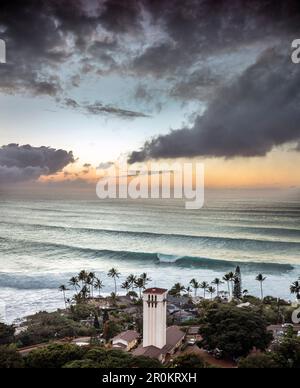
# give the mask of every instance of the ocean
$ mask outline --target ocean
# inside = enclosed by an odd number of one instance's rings
[[[204,209],[191,211],[185,210],[183,201],[173,200],[124,201],[116,200],[48,200],[24,200],[0,197],[0,314],[7,323],[42,310],[51,311],[63,306],[63,299],[58,287],[62,284],[67,284],[69,279],[83,269],[95,271],[105,285],[102,293],[107,294],[113,291],[113,280],[105,276],[110,268],[117,267],[120,273],[119,286],[131,272],[138,275],[146,271],[152,281],[150,285],[169,288],[178,281],[187,286],[191,278],[211,282],[215,277],[219,277],[241,265],[243,288],[258,296],[261,290],[255,277],[262,272],[267,278],[264,284],[265,295],[291,299],[289,285],[300,276],[300,190],[295,190],[271,192],[266,191],[213,191],[207,195]]]

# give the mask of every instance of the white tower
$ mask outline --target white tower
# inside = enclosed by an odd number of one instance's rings
[[[161,349],[166,345],[166,333],[167,325],[166,321],[167,317],[167,296],[168,290],[164,289],[156,288],[151,288],[144,291],[143,298],[143,347],[154,346]]]

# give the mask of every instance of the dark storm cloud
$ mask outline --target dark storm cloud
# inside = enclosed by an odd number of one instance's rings
[[[127,33],[135,31],[139,23],[138,12],[139,7],[134,0],[129,3],[123,1],[109,0],[82,1],[54,0],[32,0],[14,1],[2,0],[0,6],[0,36],[7,42],[7,65],[0,67],[0,91],[7,93],[26,93],[34,95],[48,95],[53,97],[61,94],[64,80],[62,73],[58,76],[61,65],[74,58],[81,59],[89,58],[90,60],[97,59],[101,56],[107,61],[107,50],[117,49],[117,41],[114,33]],[[106,36],[102,41],[98,38],[94,42],[96,31],[100,26],[113,36],[109,40]]]
[[[74,100],[69,98],[64,100],[64,105],[66,106],[90,115],[108,115],[117,117],[125,119],[148,118],[149,116],[141,112],[132,111],[109,105],[105,105],[100,102],[96,102],[92,104],[81,104]]]
[[[221,61],[226,53],[243,50],[247,45],[280,40],[289,47],[292,39],[298,36],[300,21],[300,3],[295,0],[276,1],[264,0],[200,0],[73,0],[30,0],[14,1],[2,0],[0,7],[0,38],[6,40],[8,63],[0,67],[0,92],[13,94],[26,93],[35,96],[46,95],[63,101],[69,94],[69,86],[79,88],[85,75],[99,77],[109,74],[124,76],[142,77],[145,84],[152,81],[150,76],[169,82],[164,92],[165,96],[181,100],[210,99],[212,93],[220,83],[220,79],[213,71],[209,71],[203,60],[209,56],[219,56]],[[144,117],[133,110],[124,110],[108,105],[101,105],[97,103],[91,105],[89,113],[110,115],[127,118]],[[66,74],[69,69],[69,64],[77,64],[78,68],[72,69],[72,76]],[[76,108],[70,101],[65,107]],[[150,95],[139,96],[145,101]],[[159,99],[156,106],[162,105]]]
[[[55,174],[71,163],[75,162],[72,152],[68,152],[60,149],[58,150],[47,147],[33,147],[29,145],[20,146],[16,143],[0,147],[0,184],[9,183],[15,183],[23,181],[36,180],[41,176]]]
[[[249,45],[254,42],[276,37],[281,39],[298,32],[300,17],[300,4],[293,0],[284,1],[254,0],[233,0],[229,2],[225,0],[220,0],[213,2],[209,0],[192,0],[188,1],[176,0],[171,1],[165,0],[145,0],[144,3],[152,18],[153,23],[160,23],[169,37],[168,41],[158,42],[148,48],[133,61],[133,69],[142,74],[151,74],[158,77],[169,73],[177,74],[195,63],[198,57],[236,48],[243,44]]]
[[[282,53],[275,49],[269,49],[258,60],[256,64],[250,67],[236,80],[229,86],[222,89],[208,107],[204,115],[196,118],[193,128],[185,128],[173,131],[165,136],[160,136],[146,143],[143,149],[137,152],[133,152],[130,158],[131,163],[138,162],[152,158],[167,158],[200,156],[223,157],[230,158],[240,156],[248,157],[253,156],[264,156],[276,146],[298,141],[300,137],[300,68],[292,63],[288,52]]]
[[[258,40],[276,37],[283,38],[298,31],[300,19],[300,4],[295,0],[278,1],[262,0],[220,0],[213,2],[209,0],[132,0],[128,1],[118,0],[90,0],[86,1],[50,0],[30,0],[14,1],[2,0],[0,7],[0,36],[7,41],[9,65],[0,69],[0,88],[6,89],[9,83],[12,92],[24,89],[35,94],[43,94],[48,92],[51,96],[58,93],[61,79],[51,78],[63,63],[74,57],[83,61],[87,59],[100,70],[103,61],[115,68],[121,54],[125,55],[118,68],[124,70],[128,67],[135,73],[150,74],[160,77],[180,72],[194,64],[199,55],[205,55],[229,49]],[[149,42],[146,37],[147,29],[145,18],[152,27],[162,30],[165,34],[164,38],[159,38],[154,42]],[[137,44],[145,49],[138,50],[139,54],[133,56],[131,44]],[[131,42],[124,43],[124,37],[130,38]],[[39,83],[49,83],[48,88],[42,85]],[[102,32],[97,33],[100,27]]]

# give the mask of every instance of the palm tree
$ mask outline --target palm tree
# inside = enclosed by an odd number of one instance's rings
[[[84,300],[86,300],[90,293],[89,288],[88,289],[87,285],[84,285],[81,290],[80,293],[81,298]]]
[[[130,274],[127,278],[127,280],[130,285],[132,291],[134,291],[134,288],[136,280],[136,276],[132,274]]]
[[[222,284],[224,284],[224,282],[223,282],[218,278],[217,278],[211,283],[217,287],[217,297],[219,297],[219,289]]]
[[[101,295],[101,291],[104,286],[102,281],[98,278],[95,278],[94,284],[95,290],[96,288],[99,292],[99,298]]]
[[[135,285],[137,289],[138,287],[139,291],[139,296],[141,300],[142,297],[141,292],[142,294],[142,289],[144,289],[145,288],[144,283],[145,285],[144,280],[144,279],[140,277],[137,280],[136,278]]]
[[[204,290],[204,300],[206,297],[206,292],[209,286],[209,283],[208,283],[204,281],[204,283],[203,281],[200,285],[200,288]]]
[[[226,274],[223,278],[223,279],[227,284],[228,288],[228,292],[230,296],[231,291],[230,286],[231,279],[231,275],[230,274]]]
[[[207,291],[208,289],[208,291],[211,296],[211,300],[213,300],[213,295],[215,294],[216,290],[214,287],[210,286],[211,287],[208,287]]]
[[[300,298],[300,283],[299,281],[295,281],[290,287],[290,289],[291,293],[296,295],[297,300],[299,300]]]
[[[121,288],[126,290],[128,292],[126,293],[128,296],[128,293],[131,287],[130,283],[126,280],[126,281],[122,283]]]
[[[233,272],[229,272],[228,275],[230,279],[231,287],[231,295],[233,295],[233,288],[235,281],[236,277],[234,273]]]
[[[140,275],[140,277],[143,281],[143,288],[146,288],[146,285],[153,280],[150,278],[149,279],[146,273],[144,273]]]
[[[200,286],[199,282],[195,279],[192,279],[190,282],[191,287],[194,289],[194,296],[197,297],[197,292],[200,287]]]
[[[67,308],[66,297],[66,291],[68,290],[65,285],[61,285],[59,288],[59,291],[63,293],[64,303],[66,308]]]
[[[265,277],[261,274],[259,274],[256,278],[256,280],[260,283],[261,293],[261,300],[265,299],[264,298],[263,289],[263,283],[266,279],[266,277]]]
[[[244,297],[248,295],[249,293],[250,292],[246,289],[247,290],[243,290],[243,295]]]
[[[96,278],[95,272],[90,272],[87,277],[87,284],[89,285],[91,292],[92,298],[93,296],[94,282]]]
[[[81,283],[82,289],[83,287],[86,282],[88,275],[86,271],[84,270],[83,270],[79,273],[78,278],[78,280],[82,282]]]
[[[181,292],[185,291],[185,287],[180,283],[176,283],[172,288],[170,291],[170,295],[176,296],[177,297],[181,296]]]
[[[77,292],[77,287],[79,287],[78,279],[79,278],[75,276],[73,277],[69,280],[69,285],[73,287],[75,291],[76,294]]]
[[[119,278],[120,274],[116,268],[112,268],[111,271],[110,269],[107,275],[114,280],[115,288],[115,295],[117,295],[117,284],[116,279]]]

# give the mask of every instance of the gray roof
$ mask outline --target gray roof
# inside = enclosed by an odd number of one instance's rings
[[[113,338],[113,341],[123,340],[127,342],[131,342],[138,339],[140,336],[141,335],[137,332],[133,330],[130,330],[123,332]]]
[[[141,346],[136,349],[133,353],[136,356],[144,356],[152,358],[157,358],[161,355],[164,355],[168,353],[173,350],[178,343],[179,342],[185,337],[185,333],[177,326],[172,326],[167,328],[166,337],[166,345],[161,349],[158,348],[154,346],[143,347]]]

